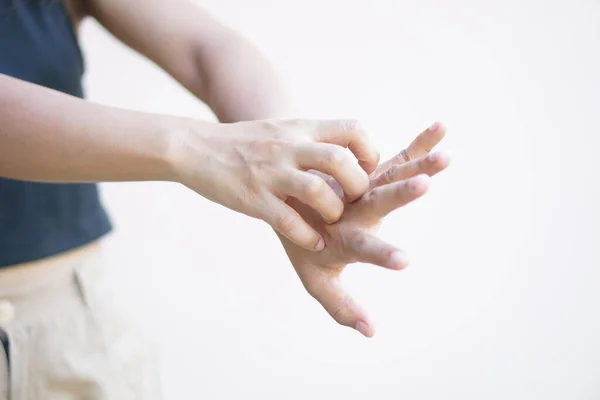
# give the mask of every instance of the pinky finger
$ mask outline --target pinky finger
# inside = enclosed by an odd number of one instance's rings
[[[281,200],[273,196],[272,200],[268,203],[260,218],[267,222],[271,227],[294,243],[310,251],[321,251],[324,247],[324,241],[321,235],[317,232],[294,210]]]

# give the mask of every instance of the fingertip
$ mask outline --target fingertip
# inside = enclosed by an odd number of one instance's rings
[[[435,152],[437,153],[433,153],[428,156],[430,161],[433,165],[434,166],[440,168],[444,168],[448,166],[451,158],[449,153],[447,152]]]
[[[353,189],[352,187],[352,192],[345,191],[346,200],[350,203],[354,202],[363,196],[369,189],[371,183],[369,177],[366,172],[363,174],[361,174],[360,183],[355,183]]]
[[[444,166],[448,166],[451,163],[452,157],[451,153],[447,151],[443,151],[445,152],[440,152],[442,161],[444,164]]]
[[[447,131],[447,127],[446,126],[442,121],[437,121],[437,130],[443,133],[445,133]]]
[[[426,192],[428,188],[430,179],[427,174],[420,174],[410,179],[408,183],[408,187],[411,192],[415,194],[422,194]]]
[[[369,154],[361,160],[359,160],[359,164],[368,175],[374,172],[377,168],[379,164],[381,157],[380,153],[373,144],[366,144],[369,149],[367,152]]]
[[[329,225],[336,223],[340,218],[342,216],[325,216],[323,215],[322,217],[324,222]]]
[[[355,329],[359,332],[364,336],[368,338],[372,338],[375,332],[374,333],[374,328],[367,322],[363,320],[359,320],[355,325]]]
[[[342,217],[344,209],[344,202],[339,198],[337,194],[332,194],[335,198],[335,202],[330,202],[320,208],[320,214],[324,222],[329,225],[338,222],[341,217]]]
[[[434,123],[424,132],[429,140],[433,142],[429,145],[432,147],[443,139],[446,133],[446,127],[440,120]]]
[[[409,264],[409,260],[408,256],[404,253],[400,251],[396,250],[390,255],[388,263],[388,268],[397,270],[404,269]]]
[[[428,126],[430,127],[426,130],[434,132],[435,131],[445,132],[446,131],[446,127],[444,123],[442,122],[438,120],[439,121],[435,121],[432,125]]]

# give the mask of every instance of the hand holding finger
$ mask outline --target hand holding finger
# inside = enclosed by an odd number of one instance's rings
[[[427,155],[443,138],[445,136],[446,130],[445,126],[440,122],[436,122],[427,129],[419,134],[411,143],[407,148],[403,150],[395,156],[380,165],[376,171],[376,175],[377,175],[387,170],[394,165],[399,165]]]
[[[363,222],[368,223],[372,223],[378,221],[394,210],[407,204],[425,194],[428,188],[429,181],[429,177],[423,174],[404,181],[397,182],[375,188],[367,193],[359,200],[360,204],[365,210],[362,215]]]
[[[286,197],[291,196],[311,207],[320,214],[326,223],[334,223],[341,217],[344,207],[343,201],[325,181],[325,180],[316,174],[300,171],[293,170],[287,172],[279,178],[280,180],[278,187]]]
[[[339,120],[328,120],[322,121],[317,125],[315,140],[321,142],[330,143],[349,148],[359,162],[359,164],[368,175],[375,170],[379,162],[380,155],[364,129],[357,120],[349,119],[341,119]]]
[[[347,150],[337,145],[326,143],[307,143],[299,146],[296,155],[296,161],[298,165],[305,170],[312,169],[331,175],[340,185],[344,191],[350,203],[365,193],[369,186],[369,179],[367,174],[356,162]]]
[[[450,162],[450,156],[446,153],[433,153],[424,157],[401,164],[391,166],[371,181],[371,188],[373,188],[411,178],[420,174],[427,174],[428,176],[432,176],[446,169]]]

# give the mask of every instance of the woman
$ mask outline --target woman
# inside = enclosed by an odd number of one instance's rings
[[[277,231],[288,255],[306,289],[340,323],[371,337],[374,331],[366,315],[340,288],[337,278],[347,263],[361,261],[399,270],[408,264],[402,251],[370,235],[387,213],[426,193],[428,177],[446,168],[449,159],[441,154],[426,155],[444,134],[444,128],[436,123],[395,158],[378,167],[378,153],[355,121],[272,120],[287,113],[285,98],[268,62],[246,41],[186,0],[166,2],[159,0],[0,0],[0,338],[0,397],[16,399],[99,398],[121,399],[158,397],[151,354],[107,300],[102,284],[104,269],[99,241],[112,229],[93,182],[159,180],[180,182],[203,196],[233,210],[265,221]],[[213,110],[221,123],[120,110],[84,101],[81,83],[83,60],[76,39],[77,25],[88,14],[99,21],[118,38],[158,64]]]

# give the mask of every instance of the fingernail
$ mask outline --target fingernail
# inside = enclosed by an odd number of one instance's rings
[[[358,321],[355,328],[356,330],[366,337],[372,337],[373,334],[370,327],[366,322],[362,321]]]
[[[407,255],[400,251],[394,251],[390,256],[389,260],[388,267],[392,269],[402,269],[406,267],[409,263],[409,259],[408,259]]]
[[[325,245],[323,238],[320,238],[316,246],[315,245],[315,250],[320,251],[324,249]]]
[[[428,129],[430,131],[434,131],[438,128],[439,124],[439,121],[438,123],[437,121],[433,123]]]
[[[324,222],[327,224],[331,224],[336,223],[339,218],[338,219],[334,219],[326,217],[323,217]]]

